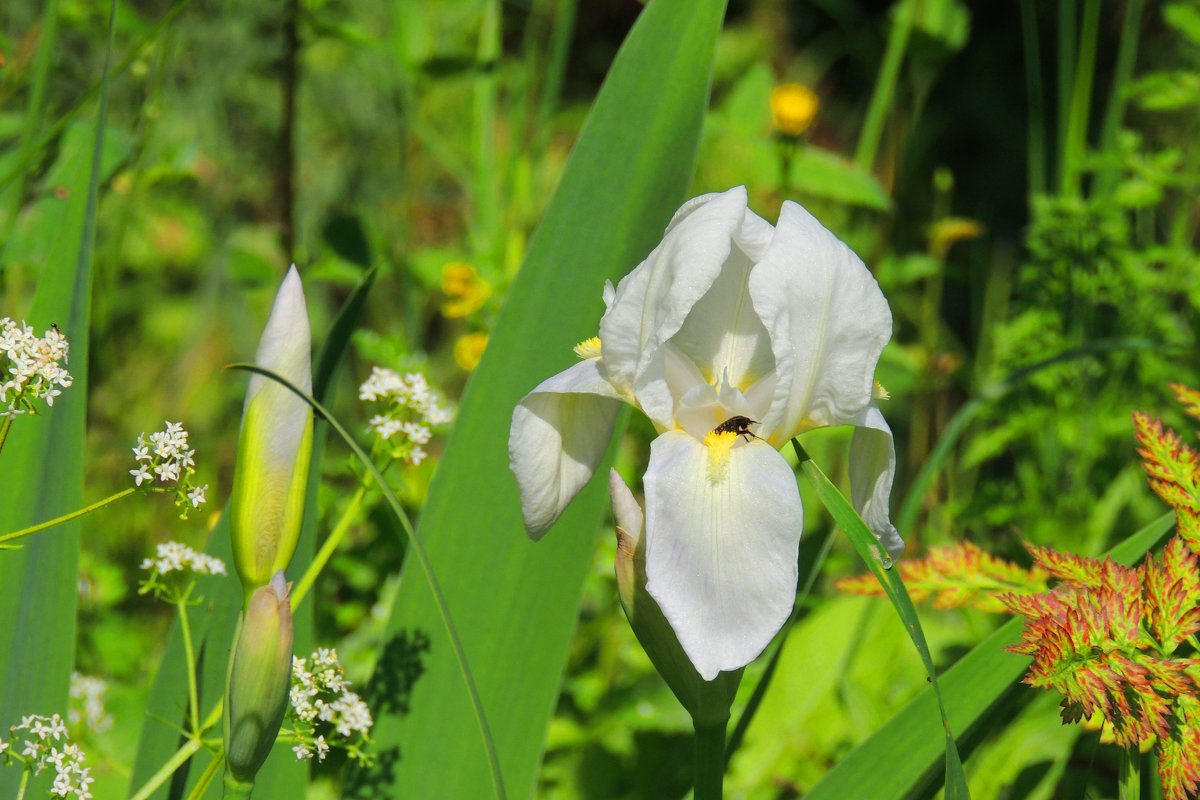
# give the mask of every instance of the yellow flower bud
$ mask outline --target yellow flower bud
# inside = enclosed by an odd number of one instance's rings
[[[274,745],[286,710],[291,677],[293,630],[288,587],[282,571],[277,571],[268,584],[254,591],[244,613],[230,667],[225,720],[226,765],[228,776],[242,783],[252,783],[259,769]]]
[[[247,593],[267,582],[275,572],[287,568],[296,547],[300,530],[312,441],[312,412],[306,402],[280,383],[255,373],[250,379],[242,424],[231,501],[231,530],[234,564]],[[281,285],[257,351],[255,362],[282,375],[303,391],[311,392],[310,332],[303,292],[297,271],[293,267]]]
[[[778,86],[773,90],[770,99],[770,106],[773,125],[780,134],[789,137],[799,137],[810,127],[819,109],[819,100],[816,94],[807,86],[797,83],[786,83]]]

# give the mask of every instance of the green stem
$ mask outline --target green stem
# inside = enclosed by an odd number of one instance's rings
[[[893,6],[895,14],[884,56],[855,154],[855,164],[864,171],[870,172],[874,163],[887,115],[892,105],[899,73],[911,33],[914,12],[905,8],[902,1]]]
[[[1062,191],[1067,194],[1078,195],[1080,191],[1082,164],[1086,155],[1087,134],[1099,30],[1100,0],[1086,0],[1080,35],[1080,43],[1077,66],[1075,71],[1065,143]]]
[[[188,796],[188,800],[200,800],[204,797],[224,762],[224,750],[222,746],[214,755],[205,771],[197,782]]]
[[[176,604],[179,613],[181,632],[184,647],[189,699],[189,716],[191,724],[191,735],[199,738],[202,732],[200,727],[198,691],[196,677],[196,663],[187,610],[187,602],[191,592],[191,586],[188,591]]]
[[[367,485],[360,485],[350,501],[334,529],[329,535],[290,595],[291,606],[294,611],[311,588],[316,578],[324,568],[345,537],[352,523],[357,517],[367,491]]]
[[[237,800],[250,798],[254,787],[253,782],[243,782],[238,780],[231,775],[226,771],[224,779],[224,787],[223,798],[226,800]]]
[[[22,770],[22,774],[16,797],[16,800],[23,800],[27,787],[31,773],[31,769],[28,765]]]
[[[1100,137],[1100,150],[1110,152],[1115,146],[1126,103],[1127,85],[1132,77],[1139,39],[1143,7],[1143,0],[1129,0],[1126,5],[1125,16],[1122,26],[1117,58]],[[1100,193],[1110,193],[1120,177],[1116,169],[1110,167],[1103,170],[1096,190]]]
[[[726,719],[711,725],[696,725],[694,740],[694,800],[721,800],[723,793],[723,781],[725,761],[725,749]]]
[[[1135,746],[1122,749],[1119,763],[1118,790],[1118,800],[1139,800],[1141,785],[1140,769],[1141,763],[1141,754]]]
[[[83,508],[37,524],[8,533],[0,536],[0,544],[23,537],[47,529],[83,516],[108,504],[114,502],[138,491],[134,486],[123,490]],[[164,491],[156,488],[148,491]],[[6,432],[2,427],[0,433]]]
[[[187,740],[180,748],[135,794],[131,796],[129,800],[147,800],[185,763],[202,748],[202,740],[197,737]]]
[[[1028,192],[1031,197],[1043,194],[1046,188],[1046,137],[1045,106],[1043,93],[1040,49],[1038,37],[1036,8],[1033,0],[1020,0],[1020,11],[1025,68],[1027,102],[1029,127],[1027,148],[1028,170]]]
[[[12,425],[13,417],[11,416],[5,416],[0,422],[0,450],[2,450],[5,441]]]

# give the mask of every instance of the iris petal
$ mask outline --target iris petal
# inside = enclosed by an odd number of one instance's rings
[[[759,441],[744,442],[731,450],[719,481],[711,480],[708,448],[686,433],[671,430],[653,441],[646,485],[647,589],[661,607],[689,658],[705,681],[745,665],[761,652],[791,613],[797,579],[797,556],[803,513],[793,471],[775,449]]]
[[[514,411],[509,441],[510,468],[517,480],[525,525],[531,537],[536,540],[550,528],[570,502],[589,480],[603,457],[611,436],[621,401],[611,386],[600,374],[597,359],[590,359],[579,363],[542,383],[523,399]]]

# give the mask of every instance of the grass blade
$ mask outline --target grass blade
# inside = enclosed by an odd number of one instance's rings
[[[40,329],[57,323],[67,334],[73,357],[69,366],[76,380],[46,417],[23,418],[13,426],[0,459],[0,485],[5,490],[0,507],[0,530],[11,530],[65,513],[81,506],[88,376],[91,263],[105,139],[109,65],[112,54],[117,0],[110,3],[108,35],[97,116],[89,149],[80,139],[64,143],[60,165],[74,190],[61,206],[57,244],[44,264],[29,321]],[[6,632],[0,643],[0,731],[19,721],[20,714],[66,714],[68,684],[74,664],[80,522],[71,522],[59,529],[35,536],[19,550],[0,553],[0,629]],[[0,769],[0,796],[15,796],[20,771]],[[30,784],[30,795],[47,792],[52,775],[45,773]]]
[[[921,658],[929,677],[943,726],[942,735],[946,760],[945,781],[947,798],[969,798],[970,794],[950,723],[933,660],[914,605],[906,589],[898,569],[884,569],[875,554],[880,550],[877,540],[846,499],[804,451],[794,438],[792,442],[804,472],[814,485],[820,498],[836,522],[846,533],[860,555],[878,579],[901,619]]]

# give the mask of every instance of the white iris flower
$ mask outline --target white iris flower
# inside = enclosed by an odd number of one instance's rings
[[[749,211],[745,188],[691,199],[677,212],[656,249],[614,289],[607,284],[599,338],[576,348],[583,361],[537,386],[515,409],[510,437],[510,464],[518,482],[525,523],[534,540],[544,534],[593,474],[606,450],[621,401],[641,409],[658,429],[644,481],[647,591],[658,603],[695,668],[706,681],[745,665],[759,654],[790,615],[797,583],[797,556],[803,513],[794,473],[778,449],[796,435],[821,426],[856,425],[850,456],[853,503],[892,557],[904,548],[887,508],[896,464],[891,432],[872,397],[877,360],[893,329],[890,309],[878,285],[859,258],[800,205],[785,201],[776,227]]]

